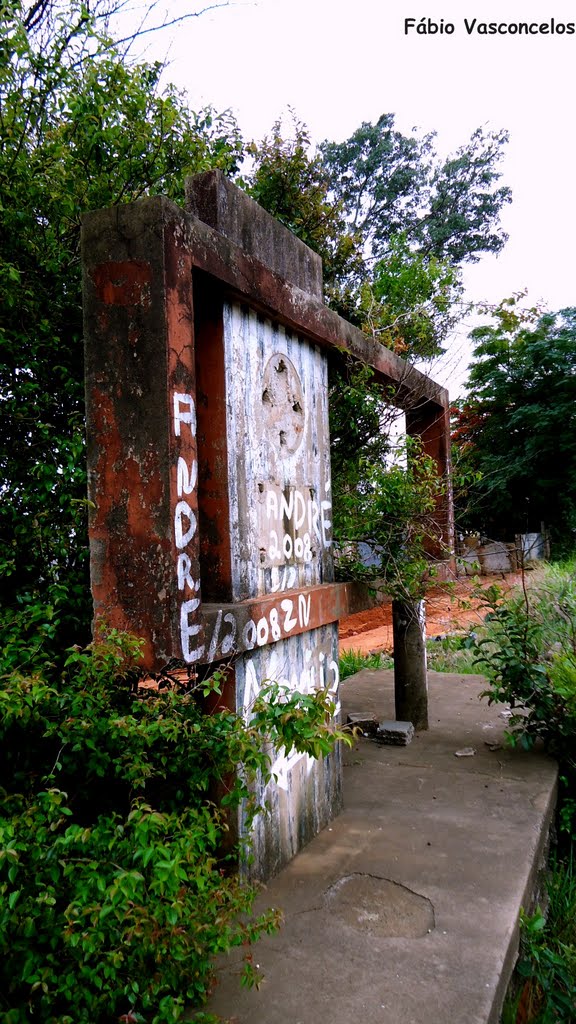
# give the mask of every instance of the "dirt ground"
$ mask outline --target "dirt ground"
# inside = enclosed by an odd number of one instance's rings
[[[468,629],[472,625],[480,622],[487,610],[481,608],[479,598],[472,595],[478,586],[478,580],[473,580],[469,577],[461,577],[447,587],[437,586],[429,592],[426,599],[426,629],[428,638]],[[339,622],[340,650],[352,650],[365,654],[377,651],[391,652],[393,647],[391,601],[386,601],[383,605],[349,616]],[[505,592],[522,584],[522,573],[512,573],[505,575],[493,575],[480,578],[480,585],[484,590],[496,582]]]

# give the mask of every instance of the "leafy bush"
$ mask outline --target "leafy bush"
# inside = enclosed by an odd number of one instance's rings
[[[7,1024],[39,1020],[46,1024],[101,1024],[117,1020],[162,1023],[181,1019],[186,1004],[201,1006],[210,990],[214,956],[278,926],[278,916],[274,910],[255,918],[251,912],[255,890],[236,877],[238,846],[230,832],[231,812],[243,798],[253,813],[257,811],[249,785],[258,773],[270,778],[267,738],[316,754],[329,750],[341,735],[328,722],[334,707],[324,690],[311,695],[284,694],[278,707],[266,700],[279,694],[260,694],[250,725],[225,708],[206,716],[202,701],[221,685],[218,676],[203,684],[167,677],[144,687],[134,670],[140,643],[115,632],[86,651],[71,649],[62,678],[55,683],[38,675],[6,675],[0,694],[0,1017]]]
[[[559,759],[561,767],[558,812],[559,831],[556,852],[547,884],[548,904],[546,915],[539,907],[532,915],[522,914],[521,954],[517,965],[515,987],[517,994],[509,999],[502,1020],[514,1024],[521,1021],[536,1024],[572,1024],[576,1017],[576,880],[573,869],[574,843],[576,839],[576,762],[574,756],[576,733],[576,580],[573,564],[546,568],[544,574],[528,585],[525,579],[521,594],[504,598],[496,585],[487,591],[488,616],[477,644],[477,662],[489,678],[488,700],[508,702],[514,712],[510,720],[509,740],[529,748],[539,739]]]
[[[516,970],[518,994],[510,1000],[503,1020],[532,1022],[536,1024],[573,1024],[576,1014],[576,880],[571,859],[566,863],[554,863],[547,884],[548,908],[545,916],[539,907],[532,915],[521,914],[521,948]]]
[[[490,701],[507,702],[514,711],[510,721],[510,738],[528,748],[539,738],[544,742],[548,750],[562,760],[571,761],[576,727],[576,581],[570,573],[558,568],[549,568],[541,580],[504,600],[500,588],[495,584],[485,592],[485,603],[489,609],[482,635],[477,642],[477,664],[487,675],[490,686],[484,694]]]
[[[234,174],[244,149],[232,114],[217,115],[209,108],[194,114],[175,87],[160,88],[161,64],[139,63],[127,57],[127,47],[108,38],[107,0],[29,3],[23,0],[0,3],[0,406],[3,418],[0,439],[0,631],[20,632],[28,671],[37,669],[40,659],[30,657],[28,639],[37,619],[47,623],[43,642],[54,662],[74,641],[89,641],[91,612],[88,566],[80,222],[82,213],[162,193],[182,203],[185,176],[214,166]]]
[[[438,521],[437,510],[445,485],[432,458],[425,453],[419,440],[408,436],[396,450],[395,456],[399,461],[387,466],[372,452],[358,458],[353,472],[345,479],[337,479],[338,500],[334,508],[334,522],[337,570],[341,578],[357,580],[378,588],[384,587],[387,593],[402,601],[418,600],[423,596],[427,583],[436,573],[429,551],[443,551],[441,526]],[[371,553],[370,564],[362,559],[361,544],[368,544]]]

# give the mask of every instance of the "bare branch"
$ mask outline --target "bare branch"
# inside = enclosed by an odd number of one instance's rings
[[[113,45],[120,46],[126,43],[132,43],[143,36],[164,30],[191,19],[199,17],[213,10],[217,10],[231,6],[229,0],[225,2],[211,4],[197,11],[190,12],[175,18],[171,18],[153,26],[145,27],[145,18],[141,23],[140,27],[134,32],[120,39],[115,39]]]

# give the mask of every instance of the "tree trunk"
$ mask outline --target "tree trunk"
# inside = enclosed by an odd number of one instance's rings
[[[396,720],[401,721],[411,721],[417,731],[428,729],[428,706],[427,667],[425,637],[425,601],[393,601],[393,627],[395,702]]]

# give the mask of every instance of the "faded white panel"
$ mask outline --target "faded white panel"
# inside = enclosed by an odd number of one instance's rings
[[[233,580],[233,598],[239,600],[262,593],[332,581],[332,528],[326,361],[318,347],[240,305],[232,304],[224,308],[225,355],[227,372],[228,436]]]
[[[237,303],[224,306],[224,337],[227,389],[227,435],[233,601],[333,581],[332,524],[328,414],[327,361],[319,347]],[[319,761],[298,752],[274,751],[273,780],[260,795],[269,809],[257,817],[253,830],[254,873],[264,877],[276,872],[337,813],[341,805],[341,752]],[[263,646],[238,658],[235,664],[237,708],[249,721],[251,704],[266,681],[276,681],[303,693],[326,687],[338,702],[337,626],[333,623]]]

